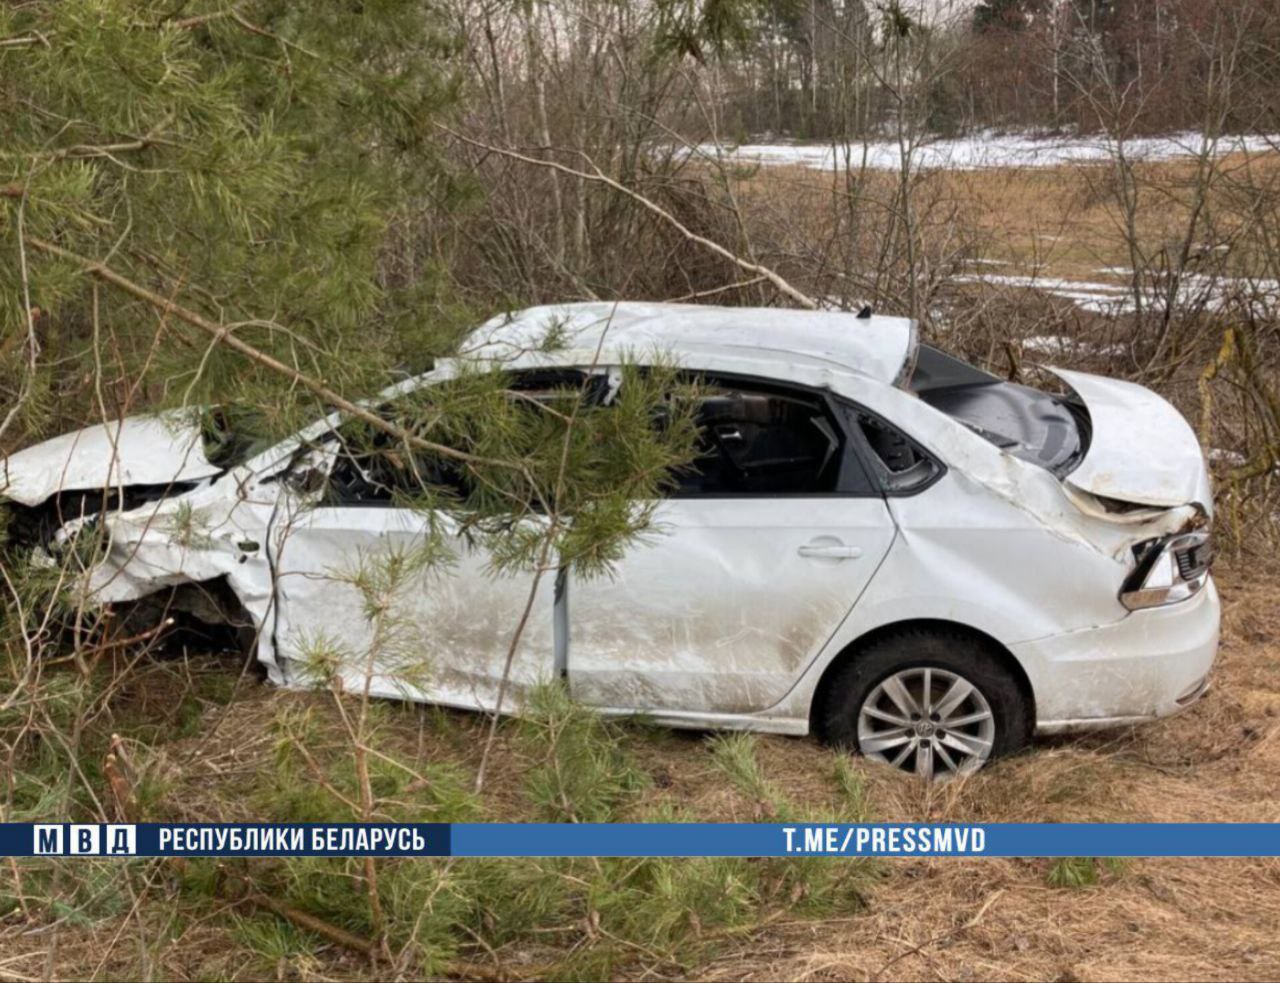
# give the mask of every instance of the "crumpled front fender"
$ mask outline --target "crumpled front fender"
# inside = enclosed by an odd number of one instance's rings
[[[99,518],[106,538],[105,554],[85,575],[83,586],[87,600],[95,605],[137,600],[167,588],[224,578],[258,628],[265,626],[273,595],[273,579],[266,549],[270,504],[252,503],[230,497],[222,484],[182,498],[153,503],[130,512],[108,514]],[[75,535],[74,524],[63,529],[63,535]]]

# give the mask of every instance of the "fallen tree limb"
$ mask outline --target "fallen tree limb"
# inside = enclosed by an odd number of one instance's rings
[[[314,933],[346,949],[373,957],[378,949],[372,940],[360,936],[300,909],[255,890],[247,879],[241,877],[241,883],[245,890],[240,899],[271,912],[300,928]]]
[[[773,269],[743,258],[718,243],[694,232],[668,211],[647,197],[606,175],[590,159],[586,158],[594,173],[573,168],[555,161],[536,158],[465,136],[437,122],[438,128],[461,142],[485,151],[535,166],[551,169],[583,180],[604,185],[630,198],[675,228],[682,236],[733,263],[745,272],[766,279],[780,292],[806,309],[818,310],[818,302],[794,286]]]

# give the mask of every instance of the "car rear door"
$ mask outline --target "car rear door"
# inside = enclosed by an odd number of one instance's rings
[[[567,593],[568,675],[573,696],[586,703],[610,710],[737,714],[764,710],[778,702],[816,658],[867,586],[895,538],[895,526],[877,485],[873,486],[853,448],[844,417],[822,393],[778,387],[762,380],[709,379],[698,412],[703,454],[674,495],[657,504],[652,533],[628,550],[609,577],[588,580],[570,576]]]

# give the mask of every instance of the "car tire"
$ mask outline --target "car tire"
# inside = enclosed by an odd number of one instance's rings
[[[986,644],[964,633],[922,629],[903,629],[870,642],[839,665],[823,692],[815,717],[818,733],[827,744],[861,753],[931,779],[951,774],[972,772],[990,760],[1014,752],[1026,744],[1030,735],[1029,703],[1012,674]]]

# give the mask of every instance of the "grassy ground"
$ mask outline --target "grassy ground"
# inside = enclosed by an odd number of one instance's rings
[[[1195,206],[1201,233],[1196,248],[1226,241],[1245,219],[1246,189],[1273,187],[1280,178],[1280,160],[1274,155],[1234,155],[1216,160],[1212,188],[1201,202],[1197,197],[1198,163],[1188,160],[1135,164],[1128,189],[1121,188],[1115,167],[1102,163],[1046,168],[956,170],[925,170],[916,175],[917,220],[950,247],[965,245],[977,256],[1011,266],[1010,272],[1097,281],[1101,269],[1131,266],[1121,199],[1127,192],[1136,203],[1134,231],[1147,262],[1160,264],[1162,248],[1175,251],[1163,261],[1173,262]],[[770,203],[778,203],[780,224],[800,219],[806,236],[827,228],[833,200],[842,201],[850,188],[842,175],[796,166],[745,169],[735,176],[738,194],[751,211],[768,212]],[[871,171],[861,176],[856,193],[869,221],[877,220],[883,202],[891,199],[898,176],[889,172]],[[1255,259],[1248,236],[1234,243],[1224,273],[1252,271]]]
[[[829,925],[796,927],[774,933],[748,956],[705,969],[706,977],[853,979],[1276,979],[1280,974],[1280,862],[1272,860],[1135,860],[1120,862],[1021,860],[949,862],[925,860],[891,864],[891,874],[871,892],[865,916]],[[1212,691],[1190,711],[1171,720],[1127,731],[1042,742],[1030,753],[929,797],[916,787],[875,775],[869,791],[880,816],[1001,821],[1280,821],[1280,618],[1271,597],[1275,581],[1237,568],[1222,573],[1225,635]]]
[[[1267,979],[1280,976],[1280,863],[1273,861],[1117,861],[1081,860],[596,862],[428,861],[384,865],[383,898],[437,920],[408,962],[383,961],[384,971],[490,979],[621,976],[632,978]],[[532,724],[506,726],[489,787],[479,798],[469,792],[483,727],[473,715],[385,704],[378,715],[378,746],[413,771],[378,773],[380,813],[403,818],[654,818],[668,815],[729,821],[798,817],[1018,821],[1280,821],[1280,622],[1273,600],[1277,577],[1259,578],[1240,568],[1224,570],[1225,638],[1212,693],[1181,717],[1129,731],[1047,741],[964,782],[933,788],[798,739],[708,736],[626,725],[586,739],[575,728],[596,726],[561,704]],[[20,881],[0,930],[0,978],[351,979],[369,974],[367,958],[243,899],[225,886],[242,873],[276,899],[359,933],[366,928],[357,870],[340,862],[257,861],[228,866],[137,864],[126,879],[104,864],[10,870]],[[321,784],[343,789],[350,756],[332,697],[278,692],[218,659],[149,665],[113,704],[111,724],[135,752],[141,815],[154,819],[344,818],[350,814]]]

